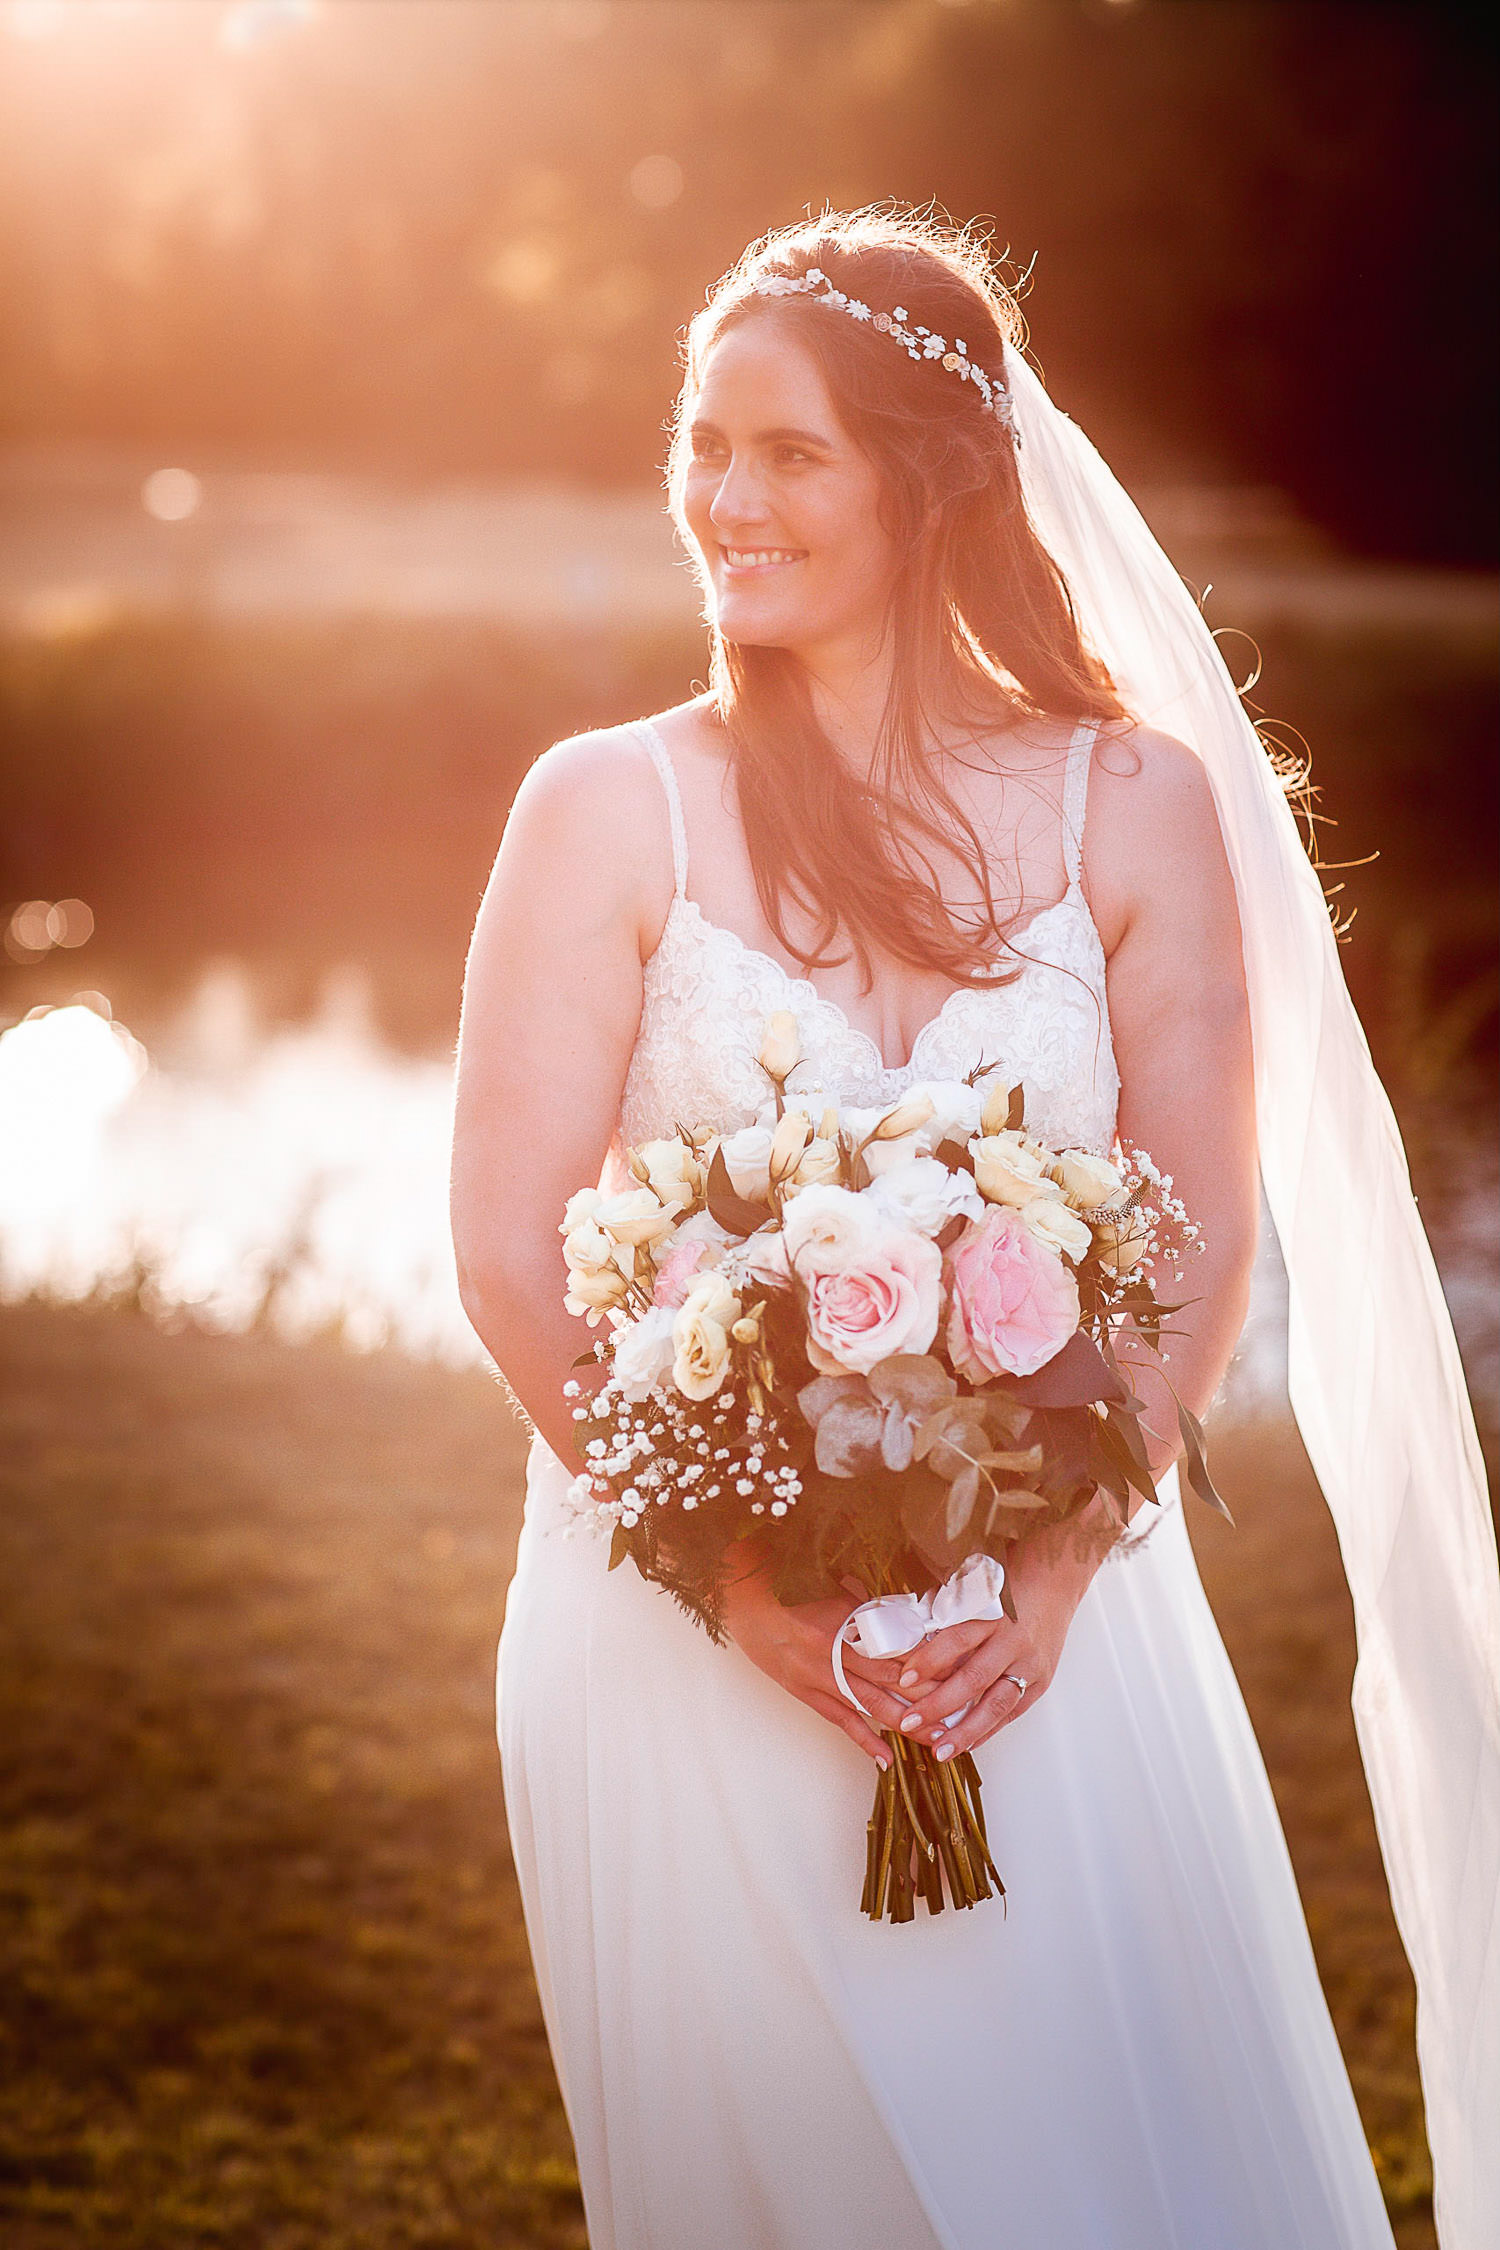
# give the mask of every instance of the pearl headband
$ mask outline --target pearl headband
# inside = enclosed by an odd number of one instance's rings
[[[769,276],[749,284],[749,294],[771,297],[802,294],[892,336],[914,361],[931,361],[973,383],[981,393],[986,408],[1003,424],[1015,444],[1019,444],[1009,389],[967,357],[967,347],[960,338],[953,346],[920,322],[908,328],[906,308],[897,306],[892,313],[873,312],[867,304],[837,289],[820,268],[811,267],[801,277]]]

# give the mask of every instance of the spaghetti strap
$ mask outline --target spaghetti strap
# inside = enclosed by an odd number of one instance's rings
[[[675,896],[686,896],[688,858],[685,822],[678,783],[671,757],[657,729],[648,719],[636,723],[636,730],[645,744],[666,795],[671,835]]]
[[[1093,746],[1099,731],[1099,721],[1084,721],[1075,731],[1068,748],[1064,782],[1062,815],[1064,860],[1070,894],[1081,887],[1083,841]]]

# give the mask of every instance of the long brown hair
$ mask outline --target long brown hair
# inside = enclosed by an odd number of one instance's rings
[[[932,716],[971,727],[1005,725],[1021,714],[1116,719],[1123,711],[1107,671],[1084,644],[1065,583],[1027,518],[1012,438],[970,381],[910,358],[889,336],[800,295],[757,296],[753,285],[773,276],[798,279],[815,266],[846,294],[966,345],[969,360],[1003,381],[1003,346],[1023,341],[1021,314],[974,236],[914,213],[877,209],[821,217],[766,236],[745,251],[689,325],[669,462],[673,510],[679,521],[690,409],[709,350],[728,328],[752,317],[786,322],[815,356],[842,424],[880,472],[883,514],[904,558],[891,598],[892,683],[866,785],[858,781],[817,720],[804,667],[788,649],[732,643],[712,625],[711,694],[728,742],[748,851],[762,909],[783,947],[809,969],[849,957],[829,950],[842,937],[852,948],[868,984],[877,952],[965,981],[994,974],[992,945],[1003,938],[982,841],[938,773],[928,749]],[[955,850],[983,900],[983,926],[959,928],[944,905],[933,853]],[[792,898],[811,916],[811,947],[794,943],[785,922]]]

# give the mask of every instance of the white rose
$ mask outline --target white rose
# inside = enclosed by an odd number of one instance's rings
[[[1075,1261],[1081,1260],[1089,1251],[1093,1240],[1091,1227],[1058,1196],[1037,1196],[1020,1207],[1020,1215],[1029,1232],[1046,1246]]]
[[[720,1274],[714,1271],[700,1276],[690,1287],[672,1322],[673,1352],[672,1380],[679,1391],[691,1400],[704,1400],[718,1391],[728,1371],[731,1357],[730,1331],[742,1312],[739,1300]]]
[[[1078,1208],[1092,1210],[1110,1201],[1119,1194],[1123,1183],[1119,1169],[1109,1160],[1084,1150],[1072,1149],[1062,1152],[1058,1160],[1064,1192]]]
[[[750,1125],[723,1139],[720,1146],[735,1194],[749,1201],[765,1201],[769,1195],[772,1134],[764,1125]]]
[[[885,1138],[868,1142],[862,1151],[863,1159],[872,1180],[882,1179],[926,1154],[925,1135],[917,1130],[898,1138]]]
[[[950,1172],[945,1165],[930,1157],[920,1157],[881,1177],[870,1191],[870,1198],[895,1221],[929,1237],[935,1237],[956,1213],[977,1219],[984,1215],[985,1205],[968,1172]]]
[[[986,1200],[1021,1208],[1039,1195],[1057,1197],[1062,1193],[1047,1176],[1045,1152],[1020,1131],[1006,1130],[974,1141],[971,1148],[977,1186]]]
[[[673,1213],[665,1209],[652,1189],[643,1186],[602,1199],[594,1214],[595,1223],[621,1244],[638,1245],[655,1241],[673,1229]]]
[[[614,1376],[628,1398],[636,1402],[666,1379],[673,1365],[675,1353],[673,1312],[665,1307],[654,1307],[618,1334],[612,1363]]]
[[[749,1283],[762,1287],[789,1287],[791,1276],[785,1237],[781,1231],[764,1229],[749,1237],[741,1249],[731,1255],[731,1262]]]
[[[635,1154],[658,1198],[668,1209],[679,1213],[689,1209],[701,1189],[703,1177],[702,1168],[695,1153],[676,1137],[647,1142]]]
[[[932,1104],[932,1114],[921,1134],[925,1153],[934,1153],[942,1141],[950,1139],[964,1145],[980,1128],[983,1098],[980,1090],[961,1081],[931,1081],[912,1088],[913,1097],[923,1096]]]
[[[815,1252],[821,1266],[862,1255],[889,1226],[867,1197],[833,1184],[810,1187],[796,1197],[786,1211],[783,1228],[786,1251],[795,1266],[806,1252]]]

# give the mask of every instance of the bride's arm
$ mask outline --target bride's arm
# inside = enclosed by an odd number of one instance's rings
[[[516,797],[476,925],[467,966],[459,1047],[451,1185],[452,1223],[462,1301],[471,1321],[526,1413],[563,1460],[573,1462],[572,1424],[561,1390],[589,1332],[562,1308],[565,1276],[558,1225],[567,1197],[600,1177],[641,1012],[642,961],[655,943],[672,894],[669,834],[658,782],[634,737],[612,733],[577,738],[552,749],[532,768]]]
[[[1184,1255],[1180,1289],[1168,1271],[1157,1276],[1161,1296],[1194,1300],[1169,1324],[1177,1332],[1165,1340],[1171,1383],[1195,1415],[1204,1415],[1224,1375],[1245,1317],[1258,1227],[1258,1175],[1250,1028],[1236,896],[1207,777],[1198,758],[1175,741],[1142,733],[1104,762],[1095,782],[1096,873],[1118,933],[1109,950],[1108,994],[1120,1082],[1119,1136],[1151,1156],[1201,1231],[1202,1249]],[[1123,1350],[1146,1405],[1146,1444],[1154,1475],[1160,1477],[1181,1452],[1175,1407],[1150,1350],[1127,1342]]]
[[[1108,953],[1108,999],[1121,1088],[1118,1132],[1150,1155],[1201,1230],[1203,1251],[1185,1256],[1180,1291],[1163,1275],[1163,1295],[1194,1299],[1172,1322],[1167,1373],[1189,1409],[1204,1413],[1224,1375],[1244,1318],[1257,1233],[1258,1185],[1250,1032],[1236,898],[1207,778],[1198,759],[1180,743],[1142,731],[1100,752],[1089,797],[1089,895]],[[919,1678],[905,1688],[923,1707],[923,1739],[949,1739],[931,1723],[965,1697],[979,1700],[951,1737],[956,1749],[972,1748],[1021,1709],[1006,1673],[1028,1681],[1027,1709],[1053,1677],[1074,1611],[1114,1537],[1098,1499],[1082,1521],[1034,1535],[1017,1546],[1010,1573],[1020,1624],[955,1628],[926,1645]],[[1158,1480],[1181,1450],[1174,1404],[1144,1344],[1122,1347],[1145,1406],[1147,1452]]]

